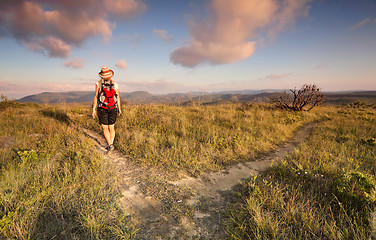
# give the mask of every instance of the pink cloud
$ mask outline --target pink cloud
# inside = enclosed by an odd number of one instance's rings
[[[64,66],[68,67],[77,68],[82,68],[84,67],[85,59],[80,59],[76,57],[74,58],[70,61],[65,62],[64,65]]]
[[[118,60],[116,64],[114,65],[120,69],[127,69],[127,67],[128,67],[126,62],[124,61],[126,60]]]
[[[294,0],[265,0],[261,1],[255,0],[239,0],[235,1],[221,0],[212,0],[209,6],[209,13],[206,19],[193,20],[189,21],[190,33],[192,39],[189,45],[183,46],[172,52],[170,58],[173,63],[189,67],[193,67],[202,63],[219,64],[231,63],[243,60],[251,56],[254,52],[257,39],[261,39],[266,35],[273,38],[288,25],[294,23],[296,18],[300,16],[307,16],[309,7],[307,3],[311,0],[304,0],[300,1]]]
[[[160,29],[154,29],[153,32],[156,36],[166,42],[173,41],[174,39],[174,37],[172,35],[168,34],[166,30]]]
[[[112,20],[120,19],[127,19],[135,16],[146,10],[146,5],[140,0],[85,0],[75,1],[73,0],[61,1],[37,0],[33,1],[20,0],[16,1],[0,1],[0,28],[4,29],[8,35],[24,43],[31,50],[47,53],[48,56],[55,57],[68,57],[72,46],[80,45],[90,38],[100,36],[105,41],[109,40],[116,25]]]
[[[174,51],[171,55],[171,60],[176,64],[180,64],[187,67],[194,67],[199,64],[204,62],[208,62],[214,64],[218,64],[231,63],[239,61],[248,57],[252,55],[255,49],[255,42],[248,42],[237,45],[230,45],[222,43],[205,43],[198,41],[194,41],[188,46],[184,46]]]
[[[21,94],[19,94],[20,91],[24,91],[25,87],[18,84],[15,84],[8,81],[8,82],[3,81],[5,82],[0,81],[0,94],[2,94],[8,97],[9,98],[17,97]]]
[[[26,1],[22,2],[18,1],[2,1],[0,4],[0,25],[10,32],[14,37],[23,39],[30,38],[37,35],[44,34],[44,30],[41,25],[44,20],[42,7],[38,3]]]
[[[108,11],[115,15],[115,16],[128,19],[137,15],[140,13],[144,12],[147,8],[147,6],[142,2],[138,0],[104,0],[105,7],[109,10]]]
[[[91,16],[89,13],[83,12],[79,14],[70,13],[62,11],[50,11],[45,13],[46,22],[55,27],[48,32],[54,34],[67,41],[73,43],[81,43],[88,38],[94,36],[101,36],[107,42],[112,35],[112,30],[114,29],[115,25],[107,20],[97,15]]]
[[[359,28],[368,23],[372,21],[371,18],[367,18],[365,19],[360,21],[354,25],[349,28],[351,30],[353,30]]]
[[[6,96],[10,99],[16,98],[17,99],[28,95],[37,94],[43,92],[65,92],[70,89],[74,89],[78,91],[93,91],[94,87],[93,82],[89,83],[81,83],[67,84],[61,83],[63,84],[45,83],[41,84],[31,83],[13,84],[8,82],[4,82],[0,81],[0,92]]]
[[[48,37],[40,41],[40,45],[46,52],[48,56],[53,57],[67,58],[70,54],[71,46],[67,44],[63,41],[60,39],[53,37]]]
[[[40,44],[39,44],[32,42],[23,42],[24,46],[30,50],[32,51],[39,52],[43,52],[43,49]]]
[[[70,55],[71,47],[71,46],[67,44],[63,41],[57,38],[53,37],[47,37],[43,39],[37,39],[33,41],[26,42],[23,42],[26,47],[30,50],[37,52],[40,52],[50,57],[66,58]]]

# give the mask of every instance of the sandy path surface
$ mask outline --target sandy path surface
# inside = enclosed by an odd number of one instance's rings
[[[193,218],[185,216],[178,219],[169,219],[163,212],[166,207],[166,203],[156,196],[145,194],[141,189],[140,176],[147,174],[145,170],[138,166],[132,163],[130,159],[115,150],[109,154],[105,155],[105,140],[102,135],[87,129],[82,129],[86,135],[94,141],[99,151],[103,154],[104,160],[108,161],[114,169],[120,180],[120,188],[123,196],[120,200],[120,204],[126,212],[132,215],[132,219],[139,229],[138,239],[226,239],[224,231],[221,227],[221,217],[228,203],[231,199],[232,189],[244,179],[257,175],[268,168],[272,164],[282,159],[291,151],[307,138],[315,124],[313,123],[300,128],[295,134],[291,140],[283,144],[273,151],[265,154],[252,161],[236,164],[223,171],[207,173],[198,178],[188,177],[184,177],[178,181],[165,183],[170,187],[179,189],[183,189],[192,193],[192,197],[178,202],[187,205],[193,209],[194,214]]]

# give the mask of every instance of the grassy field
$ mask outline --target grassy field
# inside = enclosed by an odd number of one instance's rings
[[[122,110],[126,113],[118,120],[116,128],[118,134],[115,142],[116,148],[142,165],[163,169],[170,173],[186,172],[192,175],[197,175],[208,170],[217,170],[236,162],[251,160],[260,154],[275,148],[278,144],[289,139],[300,126],[320,119],[325,115],[317,112],[289,112],[275,109],[266,104],[250,104],[246,105],[238,104],[229,104],[216,106],[182,107],[159,105],[152,105],[132,106]],[[86,127],[100,132],[97,122],[90,119],[77,121],[86,123]]]
[[[156,169],[162,173],[161,179],[175,179],[184,174],[198,176],[204,172],[218,170],[237,162],[249,161],[273,149],[291,137],[298,128],[311,122],[319,122],[311,137],[283,161],[255,179],[245,182],[238,194],[238,201],[229,207],[226,227],[229,238],[238,239],[362,239],[370,237],[372,222],[369,217],[375,201],[374,189],[376,132],[375,127],[375,110],[366,108],[330,107],[316,108],[309,112],[292,112],[275,109],[270,104],[229,104],[213,106],[196,106],[184,107],[160,105],[125,106],[116,124],[117,136],[114,146],[135,163],[152,171]],[[130,217],[116,204],[120,196],[116,176],[100,154],[96,153],[93,143],[79,130],[78,126],[101,132],[98,122],[90,117],[90,106],[80,105],[52,105],[22,104],[4,100],[0,105],[0,121],[2,125],[0,132],[0,238],[37,239],[65,238],[70,239],[129,239],[137,234]]]
[[[239,201],[230,208],[232,213],[229,219],[227,229],[232,239],[369,239],[374,238],[375,222],[373,214],[376,198],[375,190],[376,158],[376,117],[374,109],[359,109],[341,108],[330,116],[330,120],[323,122],[316,127],[308,141],[304,143],[284,160],[260,176],[244,183],[239,193]]]
[[[97,154],[92,143],[70,124],[66,114],[49,106],[44,106],[32,104],[20,104],[12,102],[0,102],[0,165],[1,169],[0,180],[0,239],[130,239],[134,232],[128,218],[116,204],[119,193],[117,189],[116,179],[108,167],[101,161],[101,157]]]

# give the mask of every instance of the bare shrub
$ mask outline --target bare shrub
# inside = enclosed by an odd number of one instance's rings
[[[306,84],[299,90],[295,89],[290,89],[289,93],[285,91],[282,93],[276,93],[270,97],[271,102],[275,104],[276,107],[283,109],[288,109],[296,111],[300,111],[305,110],[310,111],[314,107],[320,105],[324,98],[324,96],[318,87],[314,84]]]
[[[7,96],[1,93],[0,96],[0,101],[8,101],[8,100]]]

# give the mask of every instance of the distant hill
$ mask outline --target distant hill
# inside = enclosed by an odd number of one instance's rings
[[[209,104],[218,103],[226,101],[235,102],[264,101],[266,101],[268,96],[272,93],[264,92],[261,90],[256,91],[248,90],[246,91],[239,91],[229,92],[231,91],[216,93],[201,93],[197,92],[193,93],[175,93],[160,95],[153,95],[145,91],[138,91],[125,93],[121,93],[121,98],[127,100],[131,104],[149,104],[153,103],[158,104],[167,104],[186,105],[193,101],[202,103],[203,104]],[[94,95],[94,91],[76,91],[72,92],[45,92],[38,94],[27,96],[17,100],[18,102],[53,103],[71,103],[75,102],[80,103],[89,103],[93,101]],[[253,94],[249,93],[253,92]]]
[[[92,91],[73,91],[69,92],[45,92],[38,94],[27,96],[22,98],[16,101],[23,103],[25,102],[46,103],[62,103],[83,102],[89,102],[93,101],[94,96],[94,92]]]
[[[346,105],[352,103],[356,101],[364,102],[370,104],[376,104],[376,91],[355,91],[353,92],[329,92],[325,93],[325,103],[329,104],[340,105]]]
[[[16,101],[23,103],[25,102],[46,103],[71,103],[75,102],[80,103],[89,103],[93,101],[94,95],[94,91],[73,91],[69,92],[45,92],[38,94],[27,96],[22,98]],[[121,98],[127,99],[131,103],[148,103],[153,97],[153,95],[147,92],[143,91],[136,91],[138,92],[124,93],[120,94]]]
[[[130,104],[137,104],[148,103],[152,100],[153,96],[153,95],[145,91],[134,91],[136,92],[124,93],[120,93],[120,95],[122,99],[126,99]],[[94,94],[93,92],[93,96],[94,98]],[[93,97],[92,100],[90,101],[93,101]]]
[[[129,104],[163,104],[186,105],[190,105],[194,103],[206,104],[214,104],[233,103],[238,102],[242,103],[251,102],[267,102],[272,94],[283,91],[284,90],[272,89],[267,90],[252,90],[230,91],[207,93],[202,92],[186,93],[174,93],[162,95],[154,95],[145,91],[140,91],[121,93],[121,98],[127,100]],[[75,91],[73,92],[45,92],[38,94],[27,96],[16,101],[20,102],[53,103],[71,103],[75,102],[80,103],[92,103],[94,96],[94,91]],[[325,98],[324,103],[329,104],[344,105],[349,104],[355,101],[360,101],[372,104],[376,104],[376,91],[356,91],[352,92],[325,92]]]

